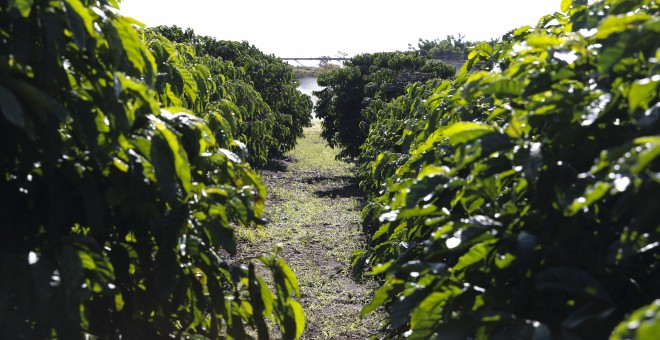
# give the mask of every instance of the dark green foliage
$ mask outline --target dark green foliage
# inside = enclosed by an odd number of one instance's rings
[[[226,254],[235,254],[234,225],[258,223],[264,207],[265,189],[256,173],[233,150],[244,149],[238,127],[251,112],[239,110],[233,96],[249,106],[253,89],[240,90],[225,84],[223,72],[238,72],[230,66],[197,60],[193,46],[172,43],[155,34],[133,30],[134,21],[117,15],[117,1],[66,0],[62,1],[0,0],[0,227],[0,339],[41,338],[81,339],[86,337],[144,339],[194,336],[244,339],[247,327],[256,327],[262,335],[263,318],[270,318],[280,325],[285,338],[297,338],[303,325],[299,304],[292,299],[292,273],[277,255],[265,256],[276,279],[284,276],[286,280],[276,280],[273,294],[251,268],[231,262]]]
[[[386,102],[403,94],[407,86],[416,82],[424,82],[430,79],[441,78],[448,79],[454,77],[455,69],[447,64],[420,56],[418,52],[410,52],[400,52],[368,54],[359,55],[346,62],[341,69],[331,71],[319,77],[318,84],[326,88],[314,94],[320,99],[314,108],[318,118],[322,120],[322,137],[327,140],[330,146],[341,148],[340,157],[347,157],[356,158],[360,153],[360,146],[364,143],[370,125],[375,121],[371,114],[374,109],[367,109],[371,106],[378,107],[382,102]]]
[[[660,200],[660,126],[658,96],[660,85],[659,47],[660,17],[656,0],[607,0],[588,5],[567,0],[562,2],[562,12],[541,18],[537,27],[517,28],[499,45],[477,44],[455,82],[410,86],[405,96],[374,108],[375,119],[360,158],[362,183],[374,198],[364,211],[364,224],[373,234],[371,247],[354,254],[354,266],[383,276],[384,282],[363,314],[384,305],[389,312],[388,337],[416,339],[443,338],[535,338],[625,338],[654,339],[658,330],[660,214],[657,207]],[[479,62],[482,69],[468,73]]]
[[[288,151],[292,150],[296,143],[296,139],[303,136],[303,128],[311,125],[311,115],[312,105],[311,98],[297,90],[299,83],[295,78],[293,68],[278,58],[265,54],[247,42],[238,42],[217,40],[207,36],[197,36],[191,29],[183,30],[177,27],[159,26],[156,30],[172,41],[190,44],[196,48],[198,55],[218,58],[233,65],[241,71],[231,77],[227,81],[240,80],[249,84],[258,92],[267,107],[259,116],[245,120],[245,126],[240,127],[241,133],[248,135],[247,139],[254,142],[260,137],[268,143],[264,157],[268,155],[274,156],[281,155]],[[250,124],[257,124],[264,120],[271,121],[271,126],[264,130],[260,129],[255,130]],[[242,102],[238,100],[237,104],[241,106]]]

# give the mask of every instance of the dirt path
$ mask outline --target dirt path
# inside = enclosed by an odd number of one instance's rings
[[[251,254],[271,251],[276,244],[282,244],[281,255],[297,275],[302,293],[301,303],[306,312],[306,329],[302,339],[365,339],[380,327],[379,315],[371,315],[363,320],[359,319],[360,310],[370,299],[376,286],[373,282],[356,283],[350,276],[350,254],[359,247],[363,239],[359,219],[359,210],[361,206],[361,197],[350,165],[334,160],[335,154],[320,137],[320,127],[316,125],[306,131],[306,138],[299,141],[299,145],[285,159],[274,162],[268,169],[260,172],[269,193],[265,217],[270,221],[266,227],[259,229],[243,229],[238,230],[240,253]]]

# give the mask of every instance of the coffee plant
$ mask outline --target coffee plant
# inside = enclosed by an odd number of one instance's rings
[[[254,114],[254,119],[248,119],[244,124],[240,126],[241,132],[247,135],[249,140],[254,142],[261,138],[264,144],[253,154],[263,155],[263,161],[270,157],[279,156],[294,148],[297,138],[303,137],[303,128],[311,125],[311,115],[312,105],[311,98],[297,90],[299,83],[296,79],[292,67],[274,56],[265,54],[254,46],[246,42],[239,42],[218,40],[207,36],[197,36],[192,29],[183,30],[179,27],[160,26],[155,29],[172,41],[186,43],[194,46],[200,55],[218,58],[232,65],[240,71],[227,78],[231,81],[241,81],[253,87],[267,105],[260,113]],[[256,126],[265,121],[270,122],[268,126]],[[249,103],[256,102],[251,97]]]
[[[370,247],[353,255],[355,273],[367,272],[383,280],[371,303],[363,309],[363,315],[383,306],[389,314],[385,327],[387,338],[428,339],[580,339],[655,339],[660,332],[657,310],[660,303],[659,269],[660,193],[660,107],[658,93],[660,85],[660,8],[655,0],[561,1],[561,11],[541,18],[537,26],[515,29],[495,46],[483,43],[475,45],[455,81],[438,81],[410,86],[404,96],[378,106],[359,159],[363,186],[372,198],[363,212],[365,226],[373,235]],[[360,73],[348,67],[344,75],[357,83]],[[357,100],[340,96],[332,100],[337,104]]]
[[[449,79],[455,75],[455,68],[445,63],[420,56],[415,50],[407,52],[389,52],[359,55],[344,63],[342,68],[325,73],[318,78],[318,85],[326,87],[314,94],[319,98],[315,110],[317,117],[322,120],[322,137],[332,146],[340,149],[340,157],[357,158],[360,153],[360,147],[365,141],[370,124],[375,121],[373,116],[368,109],[370,105],[377,106],[392,99],[404,94],[407,85],[432,79],[441,78]]]
[[[276,253],[258,258],[273,273],[273,284],[268,287],[252,266],[233,262],[228,255],[237,253],[233,225],[260,223],[266,193],[263,183],[241,156],[251,135],[238,127],[266,106],[246,83],[228,81],[243,72],[228,64],[198,55],[193,46],[174,43],[153,32],[135,30],[136,21],[117,14],[118,0],[0,0],[0,237],[0,339],[35,338],[180,338],[196,336],[239,339],[269,336],[267,318],[278,324],[284,339],[300,338],[305,323],[300,305],[293,298],[300,293],[295,275]]]

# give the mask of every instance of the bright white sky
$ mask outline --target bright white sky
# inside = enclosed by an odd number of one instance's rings
[[[304,57],[337,56],[339,50],[351,56],[358,54],[385,51],[408,50],[408,44],[416,46],[419,38],[432,40],[438,38],[443,39],[448,35],[464,35],[467,40],[486,40],[499,37],[510,30],[526,24],[534,25],[541,16],[559,11],[561,0],[409,0],[403,1],[379,0],[333,0],[327,1],[298,0],[122,0],[121,13],[139,20],[148,26],[165,25],[175,25],[185,28],[192,27],[197,34],[211,36],[221,40],[248,41],[267,54],[274,54],[279,57]]]

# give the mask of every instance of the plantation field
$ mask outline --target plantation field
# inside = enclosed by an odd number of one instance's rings
[[[223,41],[174,26],[144,27],[136,20],[122,16],[116,0],[0,0],[0,339],[366,339],[567,339],[656,340],[660,330],[660,5],[656,0],[560,0],[557,12],[540,17],[536,25],[516,28],[492,41],[471,42],[449,36],[444,40],[423,40],[409,51],[359,54],[319,74],[315,103],[303,92],[292,66],[246,42]],[[447,53],[468,58],[459,70],[432,57]]]

